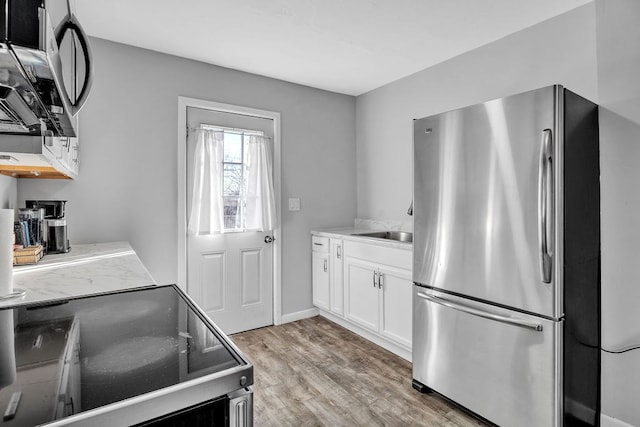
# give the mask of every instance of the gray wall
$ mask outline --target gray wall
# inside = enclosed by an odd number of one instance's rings
[[[21,207],[28,198],[68,199],[68,225],[71,244],[120,240],[129,241],[158,283],[175,283],[177,279],[177,96],[184,96],[280,112],[282,117],[282,208],[287,208],[287,197],[301,197],[301,212],[282,211],[282,314],[294,313],[312,307],[310,276],[310,228],[352,224],[355,214],[355,101],[353,97],[328,92],[93,38],[95,66],[94,87],[88,102],[80,114],[80,177],[74,181],[18,180],[18,201]]]
[[[421,117],[552,84],[559,83],[589,99],[595,100],[597,93],[595,38],[595,6],[590,4],[537,25],[365,94],[358,97],[356,105],[357,171],[357,216],[361,218],[382,219],[407,219],[406,212],[411,200],[412,119]]]
[[[17,206],[17,180],[8,176],[0,175],[0,209],[15,209]]]
[[[640,300],[640,287],[638,283],[638,266],[640,259],[640,194],[638,187],[640,180],[640,54],[640,3],[636,0],[597,0],[597,29],[598,83],[600,111],[602,215],[602,347],[608,350],[619,350],[640,344],[640,312],[637,307]],[[640,410],[637,405],[640,394],[640,349],[620,354],[602,352],[602,412],[635,426],[640,426]]]

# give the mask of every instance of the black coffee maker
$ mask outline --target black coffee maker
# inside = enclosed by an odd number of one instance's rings
[[[25,204],[27,208],[36,209],[44,209],[44,214],[46,249],[47,253],[64,253],[69,252],[70,248],[67,236],[67,225],[65,215],[65,210],[66,200],[26,200]]]

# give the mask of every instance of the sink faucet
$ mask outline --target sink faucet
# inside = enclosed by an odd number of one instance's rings
[[[412,216],[413,214],[413,200],[412,200],[409,208],[407,212],[408,215]]]

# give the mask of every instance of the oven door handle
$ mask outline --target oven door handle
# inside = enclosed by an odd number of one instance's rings
[[[459,311],[479,317],[512,325],[529,329],[536,331],[542,331],[543,327],[541,324],[521,319],[518,319],[489,312],[477,309],[448,299],[427,294],[423,292],[418,292],[417,296],[425,300]]]

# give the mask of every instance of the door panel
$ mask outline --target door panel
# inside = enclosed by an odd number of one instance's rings
[[[413,367],[413,376],[416,380],[495,423],[502,426],[560,426],[561,411],[560,380],[562,367],[559,361],[562,348],[561,342],[563,321],[556,322],[503,309],[414,286]],[[429,301],[420,295],[426,295],[454,302],[453,307],[459,304],[476,313],[502,316],[513,322],[524,322],[529,325],[540,325],[541,330],[494,320],[434,302]]]
[[[379,292],[378,288],[374,286],[374,277],[375,267],[353,259],[345,258],[345,271],[346,301],[345,314],[348,319],[377,332],[379,324]]]
[[[312,269],[313,291],[313,304],[321,309],[328,310],[330,309],[330,287],[329,264],[329,254],[325,252],[312,251]]]
[[[418,120],[414,124],[414,281],[437,288],[556,318],[561,317],[558,301],[562,293],[556,290],[556,278],[552,277],[551,283],[544,283],[540,274],[539,202],[539,186],[542,137],[546,128],[552,130],[552,145],[562,143],[555,131],[555,112],[556,92],[550,87]],[[554,233],[549,233],[550,252],[555,253]],[[554,215],[549,215],[550,224]]]
[[[380,324],[380,332],[385,336],[408,348],[411,348],[412,332],[412,291],[413,285],[410,279],[410,272],[400,272],[395,270],[380,268],[381,278],[381,288],[382,298]]]
[[[225,252],[208,253],[200,253],[200,283],[194,288],[195,292],[200,293],[200,300],[202,304],[202,308],[207,312],[211,312],[224,309],[225,303],[224,287],[225,267]],[[209,283],[209,287],[204,285]]]
[[[253,304],[262,302],[261,291],[263,283],[262,282],[262,249],[243,249],[241,252],[241,259],[242,297],[241,304],[245,306]]]

